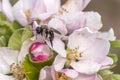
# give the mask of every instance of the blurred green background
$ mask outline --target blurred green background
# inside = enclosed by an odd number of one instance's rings
[[[96,11],[100,13],[102,17],[103,26],[102,31],[108,30],[112,27],[114,29],[116,37],[118,38],[116,39],[120,39],[120,0],[91,0],[90,4],[89,4],[85,10],[86,11]],[[117,66],[113,69],[116,73],[120,73],[120,49],[112,49],[111,52],[113,52],[117,53],[119,57],[119,61]],[[12,4],[13,3],[14,4],[17,0],[10,0]],[[62,0],[63,4],[66,0]]]

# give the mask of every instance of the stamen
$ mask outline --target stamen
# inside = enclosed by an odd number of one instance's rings
[[[73,79],[69,77],[64,74],[65,73],[60,72],[56,72],[55,75],[55,79],[58,80],[71,80]]]
[[[10,69],[11,72],[15,78],[15,80],[24,80],[25,79],[25,75],[21,61],[20,63],[16,64],[15,63],[11,64]]]

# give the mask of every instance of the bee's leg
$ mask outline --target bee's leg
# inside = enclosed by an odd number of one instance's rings
[[[47,29],[45,29],[45,38],[47,38],[49,34],[49,30]]]
[[[53,42],[52,42],[54,38],[54,34],[53,31],[49,31],[49,36],[50,34],[49,38],[52,48],[53,46]]]

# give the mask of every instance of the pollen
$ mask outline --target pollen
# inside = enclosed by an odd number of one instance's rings
[[[30,15],[30,10],[25,10],[24,12],[26,16],[27,20],[28,22],[29,20],[29,18],[31,14]]]
[[[25,80],[25,75],[22,65],[21,61],[19,64],[14,64],[16,63],[11,64],[10,69],[11,72],[15,78],[15,80]]]
[[[73,79],[69,77],[64,74],[65,73],[60,72],[56,72],[55,75],[55,79],[58,80],[71,80]]]

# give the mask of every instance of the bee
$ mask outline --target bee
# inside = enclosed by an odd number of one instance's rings
[[[50,27],[46,25],[38,25],[35,29],[37,35],[40,35],[45,37],[46,40],[47,38],[50,42],[52,47],[53,47],[53,42],[52,42],[54,38],[54,33],[62,34],[60,32],[55,29]]]

